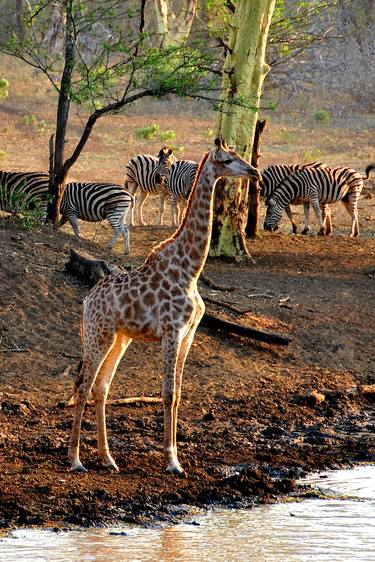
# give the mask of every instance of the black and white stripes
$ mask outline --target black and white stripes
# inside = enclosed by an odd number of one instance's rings
[[[101,221],[107,219],[114,231],[114,235],[108,246],[112,248],[121,233],[124,240],[124,253],[128,254],[130,250],[129,239],[129,232],[128,227],[125,222],[126,217],[132,202],[132,196],[121,186],[115,184],[105,183],[85,183],[73,182],[66,185],[60,208],[61,217],[60,226],[69,221],[77,237],[79,237],[80,233],[78,219],[93,222]]]
[[[41,219],[45,217],[47,208],[47,199],[49,180],[48,174],[36,172],[12,172],[0,171],[0,210],[12,213],[17,213],[23,210],[30,209],[40,209]]]
[[[273,165],[266,168],[261,172],[262,178],[259,184],[260,186],[260,194],[264,199],[267,206],[269,199],[276,188],[284,179],[293,174],[299,170],[310,167],[316,168],[319,167],[326,167],[325,164],[318,162],[311,162],[313,163],[289,165]],[[298,200],[296,200],[289,202],[294,205],[299,205],[303,204],[304,208],[304,228],[301,234],[306,234],[309,230],[309,202]],[[292,212],[289,204],[285,207],[285,211],[291,223],[293,234],[297,233],[297,226],[294,221]]]
[[[371,170],[375,168],[374,164],[366,168],[366,176],[362,177],[362,175],[351,168],[341,167],[334,168],[324,167],[309,167],[298,170],[284,179],[273,192],[269,199],[264,226],[265,230],[276,230],[283,212],[290,203],[297,200],[311,203],[320,225],[319,234],[331,234],[330,214],[327,205],[341,200],[352,219],[350,236],[359,236],[358,210],[357,205],[363,186],[363,180],[368,178]]]
[[[171,201],[174,226],[178,226],[180,221],[181,208],[185,207],[189,195],[195,178],[198,166],[196,162],[189,160],[177,160],[170,168],[165,182]]]
[[[157,157],[149,155],[138,155],[132,158],[125,167],[125,188],[133,197],[139,188],[135,203],[135,220],[140,224],[144,225],[143,216],[143,205],[149,194],[155,194],[159,193],[159,224],[162,225],[165,205],[165,199],[167,195],[167,191],[164,182],[169,169],[176,159],[171,148],[163,147],[159,152]],[[130,225],[134,224],[133,204],[131,208]]]

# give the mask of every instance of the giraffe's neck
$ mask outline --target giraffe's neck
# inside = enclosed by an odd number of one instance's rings
[[[211,238],[213,217],[213,201],[214,189],[217,179],[215,176],[213,163],[208,159],[203,166],[190,199],[186,215],[184,220],[173,244],[176,253],[183,258],[182,268],[184,275],[193,278],[198,278],[206,260],[209,250]]]

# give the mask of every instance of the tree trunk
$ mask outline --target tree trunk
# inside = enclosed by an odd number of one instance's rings
[[[70,109],[72,73],[74,68],[75,58],[75,51],[73,34],[74,32],[74,25],[72,11],[72,0],[66,1],[66,24],[65,47],[65,63],[60,86],[57,112],[55,146],[54,155],[53,178],[51,178],[50,192],[51,200],[48,204],[47,221],[52,223],[56,228],[59,221],[59,210],[64,190],[65,182],[69,167],[64,166],[64,150],[68,118]]]
[[[249,189],[248,208],[247,223],[245,232],[247,237],[256,237],[259,214],[259,182],[251,180],[249,182]],[[261,155],[260,150],[260,140],[266,124],[266,120],[257,120],[252,151],[251,164],[258,169],[259,159]]]
[[[164,46],[175,46],[180,44],[189,36],[191,28],[196,12],[197,0],[179,0],[174,2],[165,0],[153,0],[153,26],[157,36],[162,38]]]
[[[227,56],[224,68],[223,88],[224,92],[224,100],[232,104],[227,110],[220,115],[218,126],[219,132],[229,144],[235,144],[238,152],[247,159],[251,156],[263,81],[270,67],[265,63],[265,52],[269,27],[276,0],[241,0],[237,6],[232,23]],[[226,182],[228,186],[216,190],[215,201],[215,215],[210,256],[224,256],[239,259],[248,254],[245,241],[245,228],[247,220],[248,192],[248,182],[230,180]],[[236,105],[245,99],[252,109]]]

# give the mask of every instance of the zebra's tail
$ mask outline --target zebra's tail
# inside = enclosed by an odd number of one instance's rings
[[[367,166],[365,171],[366,175],[361,177],[363,178],[361,179],[365,180],[369,179],[369,178],[371,171],[375,169],[375,164],[371,164]]]

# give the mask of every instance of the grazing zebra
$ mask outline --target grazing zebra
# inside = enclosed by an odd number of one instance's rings
[[[198,166],[196,162],[189,160],[177,160],[170,168],[165,184],[169,194],[171,201],[173,220],[174,226],[178,227],[180,220],[181,210],[186,207],[187,200],[189,196],[196,174]]]
[[[259,183],[260,187],[260,194],[265,200],[266,206],[273,192],[279,184],[281,182],[290,175],[306,167],[326,167],[325,164],[318,162],[311,162],[313,163],[290,165],[273,165],[266,168],[261,172],[262,176]],[[307,234],[309,230],[309,210],[310,204],[297,199],[298,200],[291,201],[291,204],[296,205],[303,204],[304,210],[304,228],[301,234]],[[293,219],[293,215],[289,204],[285,207],[285,211],[291,223],[293,235],[297,233],[297,226]],[[324,214],[329,213],[328,207],[326,206],[323,211]]]
[[[149,194],[155,194],[159,193],[159,224],[162,225],[165,206],[165,199],[168,193],[164,185],[164,181],[169,168],[176,160],[173,154],[173,149],[164,146],[159,152],[157,157],[146,155],[139,155],[132,158],[126,166],[125,173],[125,188],[133,197],[139,187],[139,193],[136,199],[136,208],[135,210],[136,220],[139,224],[144,225],[143,216],[143,205]],[[133,208],[134,200],[131,207],[130,220],[130,225],[134,224]]]
[[[12,213],[17,213],[26,209],[40,209],[41,220],[45,219],[47,208],[47,198],[49,183],[49,175],[44,173],[34,172],[10,172],[0,171],[0,210]]]
[[[130,250],[129,239],[129,231],[128,227],[125,223],[125,219],[132,202],[132,196],[120,185],[105,183],[85,183],[74,182],[66,184],[60,208],[61,217],[59,227],[69,221],[73,229],[76,236],[79,237],[80,233],[78,219],[93,222],[101,221],[107,219],[114,231],[114,235],[109,244],[110,249],[113,247],[121,233],[124,240],[124,253],[128,255]]]
[[[375,165],[369,165],[366,169],[366,177],[352,169],[344,167],[331,168],[327,167],[315,168],[304,168],[285,178],[273,192],[268,202],[266,217],[264,223],[264,229],[271,231],[276,230],[283,211],[292,201],[297,200],[310,202],[318,219],[320,227],[319,234],[330,234],[329,227],[326,231],[327,222],[330,222],[330,212],[322,216],[321,207],[341,200],[352,219],[350,236],[359,236],[358,211],[357,206],[359,197],[363,187],[363,180],[368,179],[371,170],[375,169]]]

